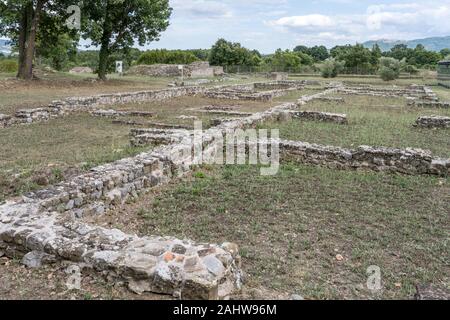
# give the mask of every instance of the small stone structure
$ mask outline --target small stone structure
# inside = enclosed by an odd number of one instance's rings
[[[437,95],[429,88],[425,86],[413,85],[406,88],[390,87],[379,87],[367,85],[368,86],[347,86],[340,84],[332,84],[332,86],[336,87],[339,93],[350,95],[365,95],[369,96],[392,97],[398,97],[413,98],[431,101],[438,101]]]
[[[324,166],[337,169],[360,169],[412,175],[427,175],[448,176],[450,173],[450,159],[434,158],[430,152],[419,149],[401,149],[365,146],[361,146],[356,149],[348,149],[339,147],[318,145],[304,142],[290,141],[280,141],[280,149],[283,159],[298,162]]]
[[[326,102],[345,103],[345,99],[344,99],[341,97],[320,97],[314,100],[316,100]]]
[[[317,121],[324,122],[331,122],[339,124],[348,124],[347,115],[345,114],[339,114],[323,112],[313,111],[287,111],[286,113],[286,117],[284,118],[293,118],[300,119]]]
[[[446,102],[430,101],[425,101],[412,100],[408,101],[408,103],[409,106],[425,108],[446,108],[446,109],[450,108],[450,102]]]
[[[0,249],[8,256],[17,258],[22,257],[25,262],[31,256],[38,260],[35,265],[48,261],[63,260],[89,267],[104,274],[109,280],[125,282],[131,290],[137,293],[150,292],[170,295],[182,299],[224,299],[241,287],[241,272],[239,268],[240,259],[235,245],[228,243],[222,245],[198,244],[188,240],[184,241],[169,237],[139,237],[127,234],[115,229],[107,229],[86,224],[80,221],[68,220],[63,216],[55,212],[43,211],[35,200],[21,203],[10,203],[0,206]]]
[[[241,100],[260,101],[267,102],[273,100],[274,98],[284,96],[290,92],[304,89],[305,85],[305,81],[290,81],[284,80],[282,81],[278,81],[263,83],[255,83],[248,85],[238,85],[230,87],[214,88],[205,92],[204,95],[210,98],[221,99]],[[264,91],[257,91],[259,90],[266,90]]]
[[[114,117],[112,118],[128,116],[135,117],[153,117],[156,115],[154,112],[134,111],[119,111],[111,109],[107,110],[102,109],[93,110],[90,114],[97,117]]]
[[[258,83],[254,83],[253,85],[253,89],[260,90],[274,90],[291,89],[295,89],[299,90],[304,89],[305,85],[305,81],[292,81],[284,80],[282,81],[266,82]]]
[[[188,65],[183,65],[183,70],[179,70],[179,65],[173,64],[165,64],[143,65],[134,66],[128,70],[127,74],[134,74],[147,76],[162,77],[178,77],[183,76],[187,78],[194,78],[209,77],[220,76],[224,74],[223,67],[217,66],[210,66],[209,62],[199,61],[201,62],[195,62]]]
[[[89,67],[73,67],[69,72],[69,73],[74,74],[80,74],[87,73],[92,74],[94,71]]]
[[[450,128],[450,117],[438,116],[421,116],[423,117],[419,117],[416,121],[415,126],[419,127],[428,128]]]

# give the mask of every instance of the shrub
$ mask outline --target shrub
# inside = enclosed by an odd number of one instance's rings
[[[137,61],[137,64],[151,65],[154,64],[188,64],[200,60],[191,52],[179,50],[175,50],[171,51],[163,49],[161,50],[153,50],[147,51],[142,54]]]
[[[18,63],[16,60],[10,59],[6,59],[4,60],[0,60],[0,72],[5,73],[12,73],[17,72],[18,68]]]
[[[384,57],[380,58],[380,65],[379,74],[381,78],[385,81],[391,81],[399,78],[402,65],[402,62],[394,58],[387,57]]]
[[[333,58],[331,58],[326,60],[320,65],[320,69],[322,77],[327,78],[332,78],[336,77],[342,72],[344,67],[344,63]]]
[[[397,79],[399,76],[399,74],[394,70],[390,68],[384,66],[380,68],[379,73],[382,80],[387,81],[391,81]]]

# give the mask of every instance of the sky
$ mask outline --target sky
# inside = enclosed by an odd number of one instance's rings
[[[263,53],[270,53],[279,48],[292,49],[297,45],[323,45],[330,47],[335,45],[383,39],[396,40],[411,40],[429,37],[450,35],[450,0],[381,0],[377,1],[367,0],[312,0],[308,1],[292,0],[169,0],[173,11],[170,27],[161,36],[160,41],[152,43],[145,48],[186,49],[199,48],[210,48],[218,38],[224,38],[230,41],[239,42],[246,47],[258,50]]]

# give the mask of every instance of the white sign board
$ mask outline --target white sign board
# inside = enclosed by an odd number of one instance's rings
[[[178,68],[179,70],[183,70],[184,66],[182,65],[178,65]]]
[[[116,73],[122,74],[123,72],[123,61],[116,61]]]

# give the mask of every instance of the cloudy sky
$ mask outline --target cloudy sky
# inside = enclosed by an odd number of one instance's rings
[[[244,46],[257,49],[264,53],[272,52],[278,48],[292,48],[299,44],[311,45],[322,44],[329,47],[338,44],[361,42],[378,39],[394,39],[409,40],[426,37],[450,35],[450,0],[282,0],[169,0],[174,10],[169,29],[162,34],[161,40],[150,45],[149,48],[187,49],[192,48],[208,48],[220,37],[233,41],[241,42]]]

